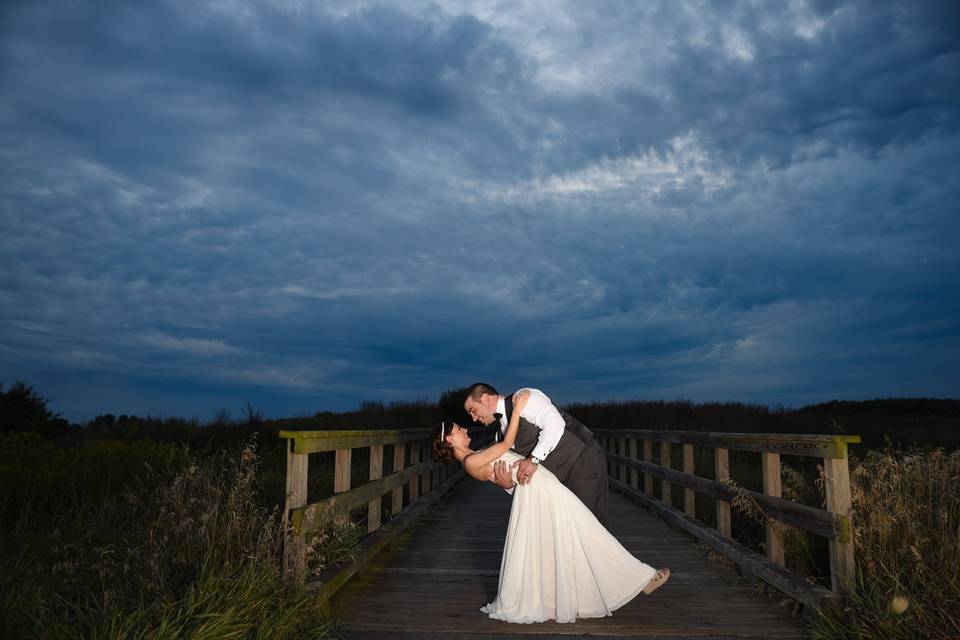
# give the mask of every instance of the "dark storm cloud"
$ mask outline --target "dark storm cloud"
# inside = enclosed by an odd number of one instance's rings
[[[625,3],[499,6],[453,1],[438,4],[28,3],[6,7],[0,25],[0,154],[6,168],[0,180],[0,379],[27,378],[72,418],[104,411],[207,414],[252,399],[272,415],[353,406],[359,399],[425,397],[476,379],[540,386],[562,401],[644,396],[796,403],[843,397],[956,394],[958,237],[959,33],[956,3]]]

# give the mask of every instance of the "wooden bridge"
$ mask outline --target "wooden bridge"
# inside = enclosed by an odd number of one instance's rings
[[[576,638],[581,636],[716,639],[805,637],[804,622],[786,602],[801,605],[806,617],[839,602],[852,585],[854,573],[846,444],[860,441],[859,437],[650,431],[595,431],[609,454],[611,487],[609,529],[635,556],[656,567],[671,567],[672,579],[652,596],[641,595],[608,618],[581,620],[573,624],[513,625],[489,619],[478,610],[496,596],[500,561],[511,503],[508,495],[496,486],[465,478],[461,469],[428,461],[430,430],[388,431],[283,431],[280,436],[288,439],[287,511],[291,528],[285,555],[290,578],[305,579],[337,623],[337,635],[354,639],[485,638],[527,636]],[[786,569],[778,529],[785,523],[828,538],[833,589],[815,586]],[[780,454],[822,457],[827,510],[799,504],[780,498]],[[365,511],[368,532],[344,563],[311,575],[307,552],[309,536],[338,522],[361,519]],[[766,515],[764,554],[757,553],[731,538],[730,502],[738,495],[752,501]],[[729,451],[759,453],[764,492],[735,489],[729,481]],[[308,487],[324,484],[320,478],[308,483],[308,454],[334,451],[333,495],[308,504]],[[716,528],[709,527],[695,517],[698,494],[716,500]],[[695,448],[702,466],[706,450],[712,450],[712,479],[695,474]],[[681,454],[681,470],[671,464],[674,448]],[[392,465],[389,476],[383,474],[385,452]],[[774,589],[757,589],[760,580]]]

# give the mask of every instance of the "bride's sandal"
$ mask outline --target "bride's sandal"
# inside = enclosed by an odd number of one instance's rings
[[[655,576],[642,590],[644,594],[649,595],[653,593],[658,588],[667,582],[670,576],[670,569],[662,569],[657,571]]]

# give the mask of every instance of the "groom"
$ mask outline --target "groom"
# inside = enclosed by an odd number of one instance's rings
[[[514,464],[518,466],[517,481],[524,485],[533,477],[541,464],[548,469],[590,509],[601,523],[606,526],[608,494],[607,461],[603,449],[590,430],[575,418],[555,407],[547,396],[537,389],[529,389],[530,397],[520,416],[520,425],[513,449],[526,458]],[[496,439],[500,440],[512,414],[513,407],[512,394],[504,397],[488,384],[476,383],[469,387],[464,405],[466,411],[474,421],[497,428]],[[501,466],[496,469],[497,483],[510,491],[513,485],[509,472]]]

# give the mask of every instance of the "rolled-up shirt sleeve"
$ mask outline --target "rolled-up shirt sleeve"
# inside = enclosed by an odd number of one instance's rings
[[[521,417],[532,423],[540,429],[539,439],[531,454],[541,460],[546,459],[560,441],[565,429],[565,422],[559,411],[548,397],[539,390],[535,389],[528,389],[530,396],[527,404],[521,412]]]

